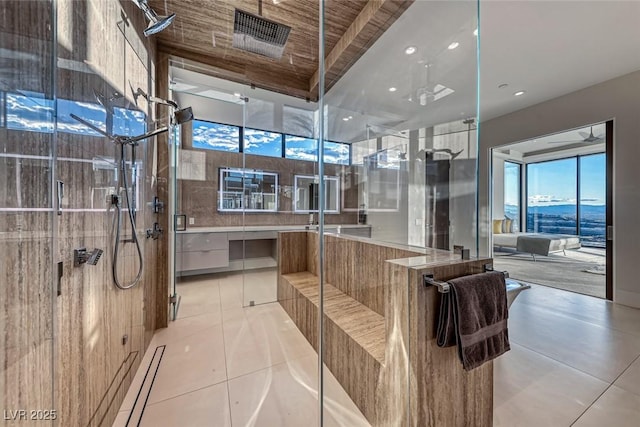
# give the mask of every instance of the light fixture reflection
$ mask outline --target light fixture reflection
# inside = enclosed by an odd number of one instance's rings
[[[459,45],[459,42],[452,42],[448,47],[449,51],[450,50],[456,49]]]
[[[408,46],[405,50],[405,54],[410,55],[414,54],[417,50],[418,49],[414,46]]]

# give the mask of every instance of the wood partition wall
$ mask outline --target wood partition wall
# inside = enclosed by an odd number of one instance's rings
[[[379,243],[351,236],[325,235],[324,292],[324,362],[369,422],[375,426],[402,425],[433,426],[491,426],[493,413],[493,363],[489,362],[470,372],[465,372],[458,358],[456,347],[438,348],[436,342],[436,325],[440,300],[440,295],[435,288],[423,286],[423,275],[430,272],[438,281],[481,272],[490,259],[462,260],[452,253],[434,249],[407,249],[398,245]],[[317,351],[319,290],[318,273],[318,233],[311,231],[278,233],[278,301]]]

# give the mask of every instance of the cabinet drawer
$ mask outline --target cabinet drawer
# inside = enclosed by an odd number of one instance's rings
[[[258,231],[232,232],[228,233],[228,237],[229,241],[250,240],[277,239],[277,231],[266,230],[268,231]]]
[[[203,251],[221,249],[227,249],[228,247],[227,233],[190,233],[188,234],[181,234],[177,240],[177,252]]]
[[[229,265],[229,254],[228,249],[218,249],[215,250],[183,252],[177,258],[177,271],[182,271],[208,269],[221,267],[225,267]]]

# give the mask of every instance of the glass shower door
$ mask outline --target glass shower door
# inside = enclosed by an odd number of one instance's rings
[[[238,250],[238,242],[242,242],[243,206],[248,200],[243,193],[243,183],[245,176],[240,149],[240,139],[243,127],[245,103],[243,98],[216,87],[191,85],[188,89],[172,87],[172,97],[180,106],[192,106],[194,119],[175,128],[171,139],[172,196],[170,209],[173,214],[173,263],[174,273],[170,292],[172,296],[173,320],[210,312],[213,305],[221,304],[222,310],[232,304],[242,306],[242,244]],[[193,76],[191,72],[176,65],[172,69],[172,77],[184,82]]]
[[[3,53],[0,86],[0,298],[2,307],[0,317],[0,406],[3,410],[3,423],[20,425],[35,422],[50,425],[57,416],[54,398],[54,307],[59,276],[62,272],[57,251],[56,210],[61,208],[62,193],[56,190],[55,174],[54,53],[55,35],[53,31],[54,7],[51,1],[31,2],[27,8],[21,1],[3,1],[2,6],[2,24],[0,28],[0,49]]]
[[[453,425],[463,423],[456,413],[476,413],[492,404],[486,394],[463,403],[458,392],[467,386],[457,379],[462,367],[444,360],[442,349],[436,348],[435,339],[438,293],[424,286],[425,275],[455,277],[468,274],[453,246],[466,247],[474,257],[477,253],[477,143],[475,122],[478,115],[478,1],[446,2],[416,1],[385,4],[381,11],[368,9],[373,17],[378,13],[392,16],[382,34],[345,67],[344,51],[357,50],[357,41],[345,48],[332,40],[331,11],[321,3],[320,18],[327,35],[323,40],[327,57],[324,74],[319,70],[321,140],[349,142],[351,154],[350,161],[339,170],[340,181],[357,190],[344,219],[355,229],[369,236],[365,239],[344,235],[325,232],[317,243],[317,270],[320,274],[320,317],[317,328],[320,382],[321,418],[323,425],[369,425],[400,426]],[[331,214],[321,205],[321,219],[325,230],[330,231]],[[321,175],[332,166],[324,155],[320,162]],[[490,415],[476,424],[491,425]]]

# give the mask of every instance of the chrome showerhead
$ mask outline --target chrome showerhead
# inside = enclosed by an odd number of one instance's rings
[[[161,31],[168,27],[172,23],[176,15],[177,14],[173,13],[167,16],[160,16],[148,5],[147,0],[132,0],[144,13],[146,17],[149,21],[149,26],[143,31],[144,35],[148,37]]]
[[[174,123],[177,124],[182,124],[190,121],[194,119],[194,116],[191,107],[186,107],[186,108],[175,111],[174,116]]]
[[[170,25],[173,21],[176,15],[177,14],[173,13],[167,16],[159,16],[155,18],[150,18],[150,22],[148,27],[143,32],[145,36],[149,36],[157,33],[163,30]]]

